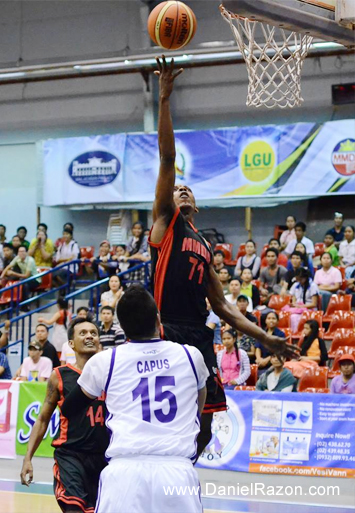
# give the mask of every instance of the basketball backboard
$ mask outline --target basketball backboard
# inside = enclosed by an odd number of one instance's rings
[[[251,20],[263,21],[271,25],[282,27],[284,29],[311,35],[314,37],[327,41],[336,42],[350,48],[355,48],[355,0],[227,0],[223,2],[224,8],[229,11]]]

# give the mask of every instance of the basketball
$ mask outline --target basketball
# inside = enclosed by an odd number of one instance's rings
[[[197,26],[196,18],[192,10],[182,2],[178,1],[165,1],[156,6],[150,14],[148,20],[148,31],[151,38],[156,44],[165,49],[172,50],[180,49],[188,44],[194,36]]]

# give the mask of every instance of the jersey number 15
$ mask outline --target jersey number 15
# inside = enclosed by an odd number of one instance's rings
[[[154,400],[157,402],[162,402],[167,399],[169,406],[169,411],[166,413],[163,412],[162,408],[156,409],[153,412],[157,420],[162,423],[168,423],[174,420],[177,412],[177,404],[176,397],[170,390],[163,391],[163,387],[175,387],[175,378],[172,376],[157,376],[155,380],[155,396]],[[150,402],[148,378],[141,378],[141,379],[137,387],[132,391],[133,401],[134,401],[141,396],[142,408],[142,417],[144,421],[151,422],[151,415],[152,415]]]

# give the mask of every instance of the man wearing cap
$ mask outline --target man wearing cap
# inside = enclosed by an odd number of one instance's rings
[[[341,375],[334,377],[331,383],[331,393],[338,394],[355,394],[355,377],[354,373],[355,367],[355,359],[353,355],[347,354],[343,354],[339,360],[339,364]]]
[[[327,231],[325,235],[330,234],[334,237],[334,243],[337,248],[339,248],[340,242],[342,242],[344,238],[344,235],[345,229],[343,225],[343,214],[339,212],[335,212],[334,217],[334,227]]]
[[[43,382],[48,380],[51,374],[52,370],[52,363],[50,359],[41,355],[43,353],[41,344],[37,341],[32,341],[29,345],[28,350],[29,356],[24,359],[21,369],[20,377],[21,381],[32,381]]]

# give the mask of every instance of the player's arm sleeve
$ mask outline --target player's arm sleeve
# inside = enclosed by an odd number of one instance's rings
[[[105,388],[108,372],[108,367],[110,363],[111,351],[106,351],[94,355],[86,364],[81,375],[78,380],[78,385],[92,397],[99,397]]]
[[[205,364],[203,357],[201,353],[197,348],[189,346],[188,350],[192,358],[195,368],[196,372],[197,386],[199,390],[205,387],[206,382],[209,376],[209,372]]]

